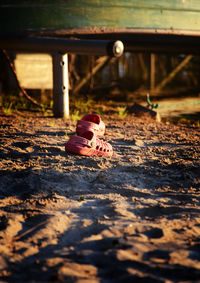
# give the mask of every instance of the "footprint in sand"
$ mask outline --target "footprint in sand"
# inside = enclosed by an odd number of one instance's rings
[[[159,228],[152,228],[152,229],[145,231],[144,234],[150,239],[158,239],[163,237],[164,235],[163,230]]]

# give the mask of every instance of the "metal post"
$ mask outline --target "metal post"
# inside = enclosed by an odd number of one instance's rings
[[[53,53],[53,108],[54,116],[57,117],[69,117],[69,92],[68,71],[68,55],[66,54],[55,53],[54,55]]]

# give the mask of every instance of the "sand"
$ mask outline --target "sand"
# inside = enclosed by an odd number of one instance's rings
[[[70,136],[75,130],[75,123],[67,120],[44,117],[39,113],[18,112],[6,117],[1,111],[0,121],[0,282],[76,282],[80,283],[93,282],[200,282],[200,132],[200,128],[192,125],[177,125],[129,116],[123,120],[114,115],[103,117],[107,128],[105,139],[111,143],[115,153],[115,157],[86,157],[69,154],[64,151],[64,146]]]

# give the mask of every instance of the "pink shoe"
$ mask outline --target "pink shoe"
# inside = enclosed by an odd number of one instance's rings
[[[87,114],[80,120],[78,120],[76,127],[76,131],[77,135],[82,136],[82,134],[86,131],[90,131],[94,132],[97,137],[101,137],[104,135],[105,129],[105,125],[101,118],[98,114]]]
[[[69,140],[66,144],[65,147],[65,151],[74,153],[87,156],[101,155],[104,156],[111,156],[113,155],[113,151],[112,146],[108,143],[101,140],[96,137],[94,133],[90,131],[86,131],[82,136],[71,136]]]

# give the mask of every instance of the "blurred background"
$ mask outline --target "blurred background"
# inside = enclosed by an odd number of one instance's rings
[[[200,120],[200,56],[196,56],[180,54],[161,54],[139,53],[130,53],[126,52],[119,58],[113,58],[93,56],[84,56],[68,54],[69,78],[70,108],[72,112],[77,111],[81,114],[90,110],[90,106],[94,108],[96,104],[98,110],[115,112],[118,107],[124,107],[124,109],[136,102],[146,106],[148,93],[152,103],[159,104],[157,110],[163,118],[175,118],[182,119],[182,121],[193,120],[198,124]],[[1,51],[0,58],[0,78],[1,108],[20,109],[27,108],[31,109],[32,105],[24,97],[19,89],[19,85],[26,90],[28,94],[39,102],[43,104],[45,109],[52,109],[52,58],[50,54],[8,53],[9,61]],[[15,70],[18,82],[11,68]]]

